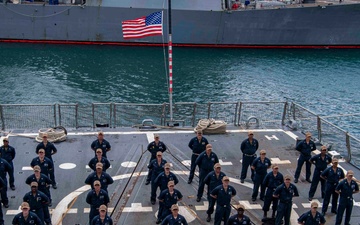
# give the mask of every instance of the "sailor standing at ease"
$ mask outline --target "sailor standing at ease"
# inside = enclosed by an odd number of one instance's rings
[[[219,161],[217,155],[213,152],[212,151],[212,146],[213,145],[210,144],[206,145],[206,150],[200,154],[196,160],[195,165],[199,166],[199,183],[196,202],[200,202],[201,198],[202,198],[205,184],[204,181],[205,177],[211,172],[213,171],[213,168],[215,164],[220,162]]]
[[[297,187],[293,184],[291,182],[291,176],[289,175],[285,175],[284,179],[284,183],[279,186],[278,186],[274,192],[273,197],[278,198],[280,202],[277,208],[277,212],[276,216],[275,225],[280,225],[282,221],[283,217],[284,219],[284,225],[290,225],[290,219],[292,207],[292,201],[293,197],[298,197],[299,193]]]
[[[206,150],[206,145],[209,144],[207,139],[201,135],[203,135],[203,131],[199,130],[196,132],[197,136],[191,139],[188,145],[188,147],[192,150],[191,163],[190,176],[189,174],[188,184],[191,184],[194,177],[194,175],[196,167],[196,160],[201,153]]]
[[[21,212],[16,215],[15,216],[12,221],[12,224],[15,225],[31,224],[32,225],[43,225],[43,223],[38,216],[34,213],[30,211],[30,207],[28,203],[27,202],[23,202],[20,207],[21,211]]]
[[[151,156],[150,161],[149,159],[149,164],[150,164],[152,160],[156,159],[156,155],[159,151],[163,153],[164,152],[167,150],[166,145],[161,141],[160,140],[160,135],[158,134],[154,134],[154,141],[148,144],[147,149],[150,152]],[[145,185],[151,184],[150,183],[152,175],[152,171],[153,170],[149,169],[147,179]]]
[[[279,168],[277,164],[273,164],[272,167],[272,171],[267,174],[264,179],[263,184],[265,186],[266,190],[263,208],[264,214],[263,218],[267,218],[267,212],[269,211],[271,203],[272,203],[272,218],[275,218],[276,213],[279,200],[279,198],[273,196],[274,192],[278,186],[284,183],[284,179],[283,175],[279,172]]]
[[[242,168],[240,180],[243,184],[245,179],[247,175],[247,173],[248,167],[252,165],[253,162],[256,158],[256,151],[257,151],[259,147],[259,143],[258,142],[254,137],[254,132],[252,131],[248,131],[248,138],[243,141],[240,148],[242,153],[243,153],[242,164]],[[254,171],[255,170],[251,169],[251,180],[254,181]]]
[[[346,175],[346,179],[342,180],[337,186],[335,191],[340,195],[338,210],[336,217],[336,225],[340,225],[341,224],[343,215],[346,209],[345,221],[345,225],[349,225],[351,217],[353,205],[354,203],[353,194],[354,194],[359,192],[359,187],[356,181],[353,180],[354,172],[351,170],[349,170]]]
[[[207,192],[208,206],[208,210],[206,211],[207,215],[207,217],[206,221],[209,222],[211,221],[211,214],[213,214],[215,205],[216,199],[212,198],[210,194],[217,186],[222,185],[222,179],[227,175],[221,171],[221,165],[218,163],[217,162],[214,166],[214,171],[210,172],[205,178],[204,181],[205,185],[206,183],[208,188]]]
[[[102,149],[102,153],[103,157],[107,157],[107,152],[111,150],[111,146],[109,142],[108,141],[104,139],[104,134],[101,130],[100,132],[98,132],[97,140],[93,141],[91,145],[92,150],[94,150],[95,154],[95,158],[96,156],[96,151],[99,147],[100,148]]]
[[[327,147],[322,145],[321,149],[321,153],[311,157],[310,162],[311,163],[315,165],[315,168],[312,181],[309,192],[309,201],[312,201],[312,199],[316,191],[319,181],[321,184],[321,197],[324,198],[325,196],[325,180],[321,178],[321,173],[326,169],[328,164],[332,163],[332,158],[327,153]]]
[[[245,207],[241,204],[237,206],[237,214],[230,217],[228,221],[227,225],[251,225],[251,221],[249,217],[245,215],[244,216]]]
[[[150,200],[152,205],[155,205],[156,201],[156,193],[158,186],[156,183],[156,178],[164,171],[164,167],[167,162],[167,161],[162,158],[162,152],[160,151],[158,151],[156,155],[157,157],[156,159],[152,160],[150,164],[148,165],[148,169],[152,170],[151,183],[151,195]]]
[[[14,179],[14,168],[13,161],[16,155],[16,153],[15,148],[9,145],[9,140],[8,138],[4,138],[3,141],[3,146],[0,147],[0,150],[1,158],[8,162],[12,168],[12,171],[9,175],[9,184],[11,189],[14,190],[15,190]]]
[[[40,149],[44,149],[45,151],[45,157],[47,157],[52,163],[54,165],[54,162],[51,156],[57,153],[57,150],[53,143],[49,142],[48,140],[48,136],[47,134],[43,134],[42,138],[42,142],[39,143],[36,148],[36,153],[38,154]],[[52,183],[52,187],[55,189],[57,189],[57,184],[55,180],[55,169],[53,165],[53,169],[51,170],[49,170],[49,178],[51,179]]]
[[[158,218],[156,222],[157,225],[169,215],[171,214],[171,209],[172,205],[177,204],[177,202],[182,200],[183,196],[181,192],[179,190],[175,189],[175,185],[173,181],[169,181],[168,184],[168,189],[165,190],[161,192],[158,198],[159,200],[159,205]]]
[[[310,177],[311,175],[311,164],[309,160],[310,160],[312,151],[316,150],[316,148],[315,144],[311,139],[311,133],[307,131],[305,140],[300,141],[296,146],[296,150],[300,152],[300,155],[298,159],[298,162],[295,174],[295,178],[294,183],[297,183],[301,172],[302,167],[305,162],[306,165],[306,181],[310,183],[311,183]]]
[[[252,201],[255,201],[258,195],[259,186],[260,188],[261,191],[260,194],[260,200],[264,201],[265,189],[266,189],[264,184],[263,183],[264,179],[267,174],[267,169],[271,168],[271,163],[270,159],[266,157],[266,150],[261,150],[260,153],[260,157],[256,158],[253,162],[251,166],[251,169],[255,171],[254,184],[253,188]]]
[[[5,186],[0,190],[1,194],[1,201],[6,209],[7,208],[9,207],[9,202],[7,194],[7,186],[8,188],[7,179],[7,172],[9,175],[14,172],[12,172],[12,168],[10,164],[5,160],[1,158],[0,159],[0,176],[4,182],[5,184]]]
[[[332,203],[331,212],[336,214],[337,212],[337,208],[336,210],[338,199],[338,193],[336,192],[336,188],[338,184],[341,179],[344,179],[345,175],[342,169],[338,167],[338,160],[339,159],[336,158],[332,159],[332,167],[329,167],[322,172],[320,177],[326,181],[325,195],[324,197],[322,209],[322,214],[325,215],[330,201],[330,197],[332,196]]]
[[[236,191],[234,187],[229,185],[229,177],[225,176],[224,176],[222,180],[222,185],[220,185],[213,189],[210,196],[216,200],[216,205],[215,218],[214,225],[220,225],[222,220],[224,219],[224,225],[225,223],[226,225],[230,215],[231,209],[230,203],[232,198],[236,195]]]
[[[324,225],[326,221],[323,215],[317,211],[318,207],[318,203],[316,202],[312,202],[311,205],[311,210],[301,215],[298,219],[298,223],[304,225]]]

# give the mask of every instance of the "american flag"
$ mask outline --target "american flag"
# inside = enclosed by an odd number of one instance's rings
[[[122,22],[123,36],[124,39],[139,38],[144,38],[142,37],[161,35],[163,34],[162,29],[162,18],[163,13],[161,12],[157,12],[153,13],[148,16],[146,16],[131,20],[127,20]]]

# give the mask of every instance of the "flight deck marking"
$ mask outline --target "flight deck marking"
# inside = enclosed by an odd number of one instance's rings
[[[146,132],[147,139],[150,144],[154,139],[154,132]]]
[[[219,161],[220,165],[225,166],[229,165],[233,165],[233,163],[231,162],[224,162],[223,160],[219,159]]]
[[[122,162],[121,165],[122,167],[131,168],[136,167],[137,163],[136,162],[128,161],[124,161],[126,162]]]
[[[20,205],[19,208],[16,210],[8,210],[6,211],[6,215],[16,215],[21,212],[22,212],[21,207]]]
[[[268,140],[272,140],[272,139],[276,140],[280,140],[274,135],[270,136],[266,135],[265,136]]]
[[[131,203],[131,207],[124,207],[123,212],[153,212],[152,207],[144,207],[143,208],[142,203]]]
[[[59,165],[59,168],[64,169],[72,169],[76,167],[76,164],[72,163],[63,163]]]
[[[259,204],[250,204],[250,202],[248,201],[239,201],[239,203],[245,206],[245,209],[262,209],[262,206]]]
[[[25,166],[21,168],[23,169],[21,170],[29,171],[33,171],[33,168],[29,166]]]
[[[191,166],[191,160],[183,160],[181,163],[186,166]]]
[[[294,132],[288,131],[283,131],[283,132],[295,140],[299,137],[293,133]]]
[[[274,164],[279,164],[277,165],[282,164],[291,164],[291,161],[289,160],[281,160],[278,158],[269,158],[271,159],[271,163]]]
[[[209,202],[207,201],[203,201],[203,205],[195,205],[195,209],[198,210],[208,210]]]

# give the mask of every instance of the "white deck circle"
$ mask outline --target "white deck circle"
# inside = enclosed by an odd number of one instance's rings
[[[122,165],[120,166],[124,167],[131,168],[136,166],[138,164],[135,162],[130,161],[126,161],[120,164]]]
[[[59,167],[59,168],[64,169],[72,169],[76,167],[76,164],[72,163],[62,163],[64,164],[60,164]]]

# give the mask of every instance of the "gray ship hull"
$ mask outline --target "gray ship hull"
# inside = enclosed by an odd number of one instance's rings
[[[261,9],[229,11],[219,9],[191,10],[178,8],[172,9],[172,22],[173,44],[181,46],[230,47],[351,47],[355,48],[360,47],[360,4],[338,4],[338,5],[294,7],[287,7],[275,9]],[[121,22],[127,20],[147,15],[153,12],[163,10],[160,8],[139,8],[99,6],[60,5],[18,4],[0,4],[0,40],[5,41],[18,41],[22,42],[33,41],[64,43],[81,43],[151,45],[161,44],[168,41],[166,35],[137,39],[123,40]],[[164,20],[164,33],[167,34],[167,16]],[[167,11],[163,11],[165,16]]]

